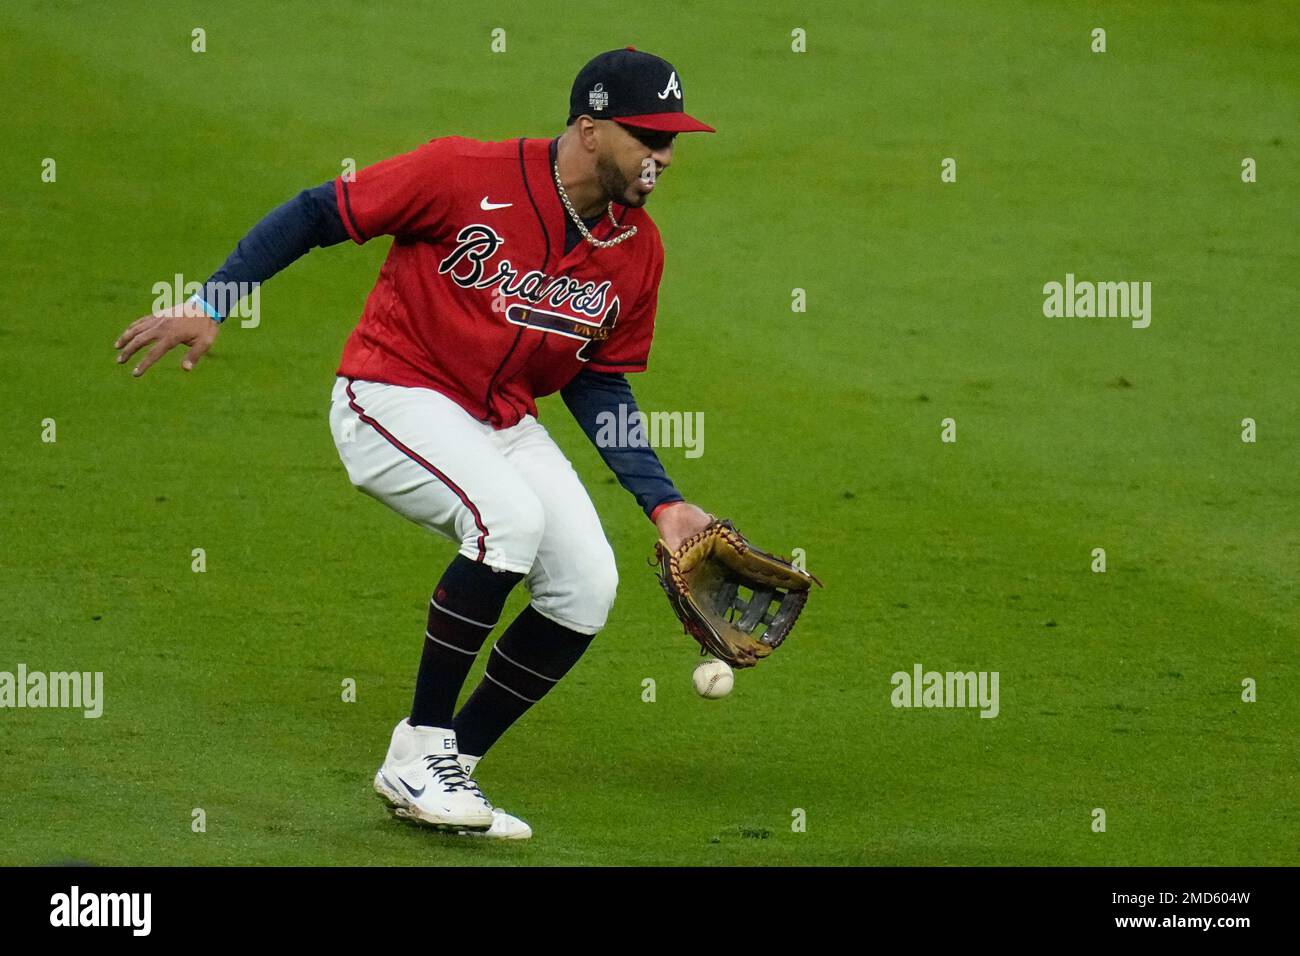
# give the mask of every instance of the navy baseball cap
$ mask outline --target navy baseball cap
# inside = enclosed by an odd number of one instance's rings
[[[596,119],[614,119],[622,125],[667,132],[715,132],[714,128],[685,113],[681,83],[676,70],[664,59],[629,47],[602,53],[586,64],[578,74],[571,91],[569,122],[584,114]]]

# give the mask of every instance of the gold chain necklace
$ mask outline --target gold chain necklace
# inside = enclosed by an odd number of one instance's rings
[[[564,207],[584,239],[596,248],[609,248],[635,236],[637,232],[637,226],[631,226],[624,232],[609,240],[599,240],[593,237],[583,221],[574,208],[564,188],[560,178],[557,161],[553,166],[555,182]],[[611,202],[607,207],[608,217],[615,228],[621,228],[614,216]]]

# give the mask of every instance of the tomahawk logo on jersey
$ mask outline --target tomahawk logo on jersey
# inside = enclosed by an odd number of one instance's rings
[[[600,372],[636,372],[647,367],[664,254],[659,232],[644,210],[613,205],[618,227],[606,217],[590,231],[596,239],[606,239],[632,225],[639,230],[632,240],[601,250],[584,241],[565,254],[566,213],[554,184],[549,140],[524,138],[491,143],[447,136],[359,171],[352,182],[341,176],[335,184],[339,210],[350,236],[359,243],[384,234],[396,237],[359,322],[345,347],[338,374],[358,379],[433,389],[447,395],[477,418],[503,429],[536,412],[535,399],[560,390],[586,366]]]

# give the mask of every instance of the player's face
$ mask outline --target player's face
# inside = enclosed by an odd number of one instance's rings
[[[606,135],[602,139],[603,150],[597,155],[596,168],[599,181],[609,200],[630,207],[640,207],[645,204],[657,181],[657,177],[671,164],[676,133],[624,127],[614,121],[605,121]]]

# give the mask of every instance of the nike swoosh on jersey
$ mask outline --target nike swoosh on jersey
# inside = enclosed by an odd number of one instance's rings
[[[493,203],[489,202],[488,197],[484,196],[480,203],[480,208],[485,211],[490,211],[498,209],[511,207],[514,203]]]

